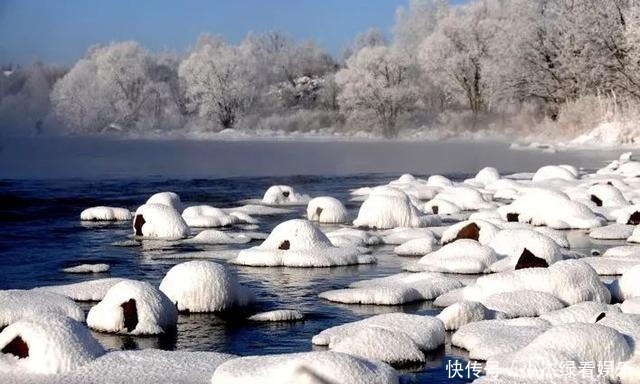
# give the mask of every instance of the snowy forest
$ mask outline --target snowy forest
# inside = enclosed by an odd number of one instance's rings
[[[77,134],[165,135],[218,132],[231,129],[244,132],[261,131],[306,132],[322,130],[347,135],[362,131],[375,136],[394,137],[410,131],[443,138],[478,133],[517,137],[607,140],[630,143],[640,139],[640,130],[634,123],[640,115],[640,4],[632,0],[476,0],[454,7],[445,0],[413,0],[397,10],[394,29],[388,34],[372,28],[359,34],[338,58],[313,41],[296,41],[282,31],[248,35],[236,45],[218,36],[203,35],[184,53],[149,51],[135,41],[113,42],[92,47],[70,69],[38,62],[18,69],[6,62],[0,79],[0,135]]]

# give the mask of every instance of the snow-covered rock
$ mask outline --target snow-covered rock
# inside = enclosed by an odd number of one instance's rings
[[[589,237],[599,240],[625,240],[631,236],[633,232],[635,227],[631,225],[623,224],[619,224],[615,224],[607,225],[602,227],[594,228],[589,231]]]
[[[617,209],[612,211],[611,214],[615,220],[619,224],[636,225],[640,224],[640,205],[630,205],[625,207]]]
[[[188,237],[190,233],[189,227],[177,210],[167,205],[154,203],[142,205],[136,210],[133,223],[134,235],[140,236],[170,240],[176,240]]]
[[[533,176],[532,179],[533,182],[538,182],[557,179],[560,180],[572,181],[577,179],[578,174],[577,170],[573,167],[565,165],[550,165],[548,166],[544,166],[538,169]]]
[[[365,280],[352,283],[348,288],[323,292],[319,296],[324,299],[335,302],[355,304],[398,305],[410,302],[431,300],[449,291],[464,286],[460,281],[435,273],[425,272],[421,273],[403,273],[369,280]]]
[[[434,247],[437,243],[437,239],[433,231],[427,228],[395,228],[379,232],[379,234],[384,244],[399,245],[406,243],[408,241],[416,239],[421,239],[433,242]]]
[[[470,239],[475,240],[484,245],[489,243],[500,230],[497,226],[487,221],[481,220],[467,220],[455,224],[446,229],[443,233],[441,239],[441,243],[446,244],[461,239]]]
[[[434,214],[441,215],[451,215],[460,213],[463,209],[453,202],[444,199],[434,198],[425,203],[422,210],[425,212],[430,212]]]
[[[110,289],[102,300],[90,310],[87,316],[87,323],[90,328],[103,332],[133,334],[138,335],[150,335],[164,333],[177,324],[177,311],[175,306],[164,293],[146,282],[129,280],[118,283]]]
[[[323,232],[307,220],[295,219],[281,223],[275,227],[269,236],[261,245],[240,251],[237,257],[229,262],[236,264],[255,266],[321,267],[361,264],[367,264],[376,262],[375,258],[369,255],[363,254],[356,248],[350,247],[335,247]]]
[[[509,221],[513,221],[535,225],[544,225],[551,228],[560,229],[588,229],[598,227],[605,223],[605,219],[597,215],[582,203],[571,200],[566,194],[557,191],[542,189],[531,190],[508,205],[498,208],[498,211],[503,219]]]
[[[263,197],[262,201],[264,204],[275,205],[303,205],[308,203],[311,198],[307,195],[301,194],[295,191],[295,189],[289,186],[283,185],[276,185],[268,188]]]
[[[252,239],[252,237],[242,233],[238,234],[232,234],[230,233],[212,229],[208,229],[202,231],[196,235],[192,238],[185,240],[184,243],[203,244],[208,244],[212,245],[219,244],[244,244],[249,243]]]
[[[616,306],[600,302],[587,301],[581,303],[575,304],[568,307],[540,315],[540,318],[545,320],[553,325],[557,325],[582,322],[580,323],[592,323],[599,313],[620,312],[620,309]]]
[[[439,200],[443,200],[451,202],[463,210],[473,210],[490,209],[495,208],[495,204],[487,200],[479,190],[469,186],[457,186],[453,187],[446,187],[443,191],[436,195],[434,199]]]
[[[285,322],[296,321],[304,319],[304,315],[301,311],[297,310],[275,310],[271,311],[258,313],[249,317],[248,320],[260,322]]]
[[[249,303],[251,299],[251,294],[249,290],[241,285],[230,271],[222,265],[207,261],[196,260],[179,264],[171,268],[160,284],[160,288],[176,306],[179,311],[198,312],[211,312],[227,310],[234,306],[243,306]]]
[[[612,282],[610,288],[612,295],[616,300],[623,301],[630,298],[636,297],[640,297],[640,261],[638,264],[627,271],[619,278]]]
[[[489,309],[482,304],[482,303],[470,301],[461,301],[444,308],[436,317],[443,321],[446,330],[457,330],[461,327],[467,324],[484,320],[504,318],[504,315],[498,312]]]
[[[613,185],[605,184],[597,184],[590,187],[587,192],[589,198],[592,203],[599,207],[620,207],[629,205],[629,203],[620,190]]]
[[[86,319],[84,313],[78,305],[67,297],[53,293],[28,290],[5,290],[0,292],[0,329],[23,318],[35,318],[50,314],[56,314],[69,317],[77,321],[83,322]]]
[[[490,266],[490,269],[495,272],[532,267],[545,267],[563,259],[561,249],[555,241],[537,231],[528,229],[507,229],[498,232],[487,245],[494,250],[499,260]]]
[[[69,273],[74,273],[78,274],[87,273],[101,273],[108,272],[110,268],[109,264],[100,263],[98,264],[82,264],[75,266],[61,269],[62,272]]]
[[[346,208],[338,199],[332,197],[325,196],[313,198],[309,201],[306,212],[309,220],[321,223],[334,224],[347,222],[348,218],[348,214]]]
[[[325,330],[313,337],[312,343],[316,345],[326,345],[331,349],[337,346],[342,350],[352,353],[366,354],[369,358],[396,363],[404,363],[422,360],[411,360],[418,358],[417,351],[424,350],[433,350],[444,344],[445,336],[445,328],[443,322],[435,317],[423,316],[400,313],[390,313],[375,316],[362,320],[330,328]],[[386,344],[394,336],[403,342]],[[410,340],[414,345],[407,344]]]
[[[90,362],[104,353],[103,349],[84,325],[68,317],[57,315],[48,315],[43,317],[25,318],[15,322],[6,327],[0,334],[0,377],[3,372],[46,374],[56,374],[65,373],[76,369]]]
[[[353,222],[353,226],[375,229],[387,229],[399,227],[422,227],[439,224],[439,218],[436,216],[425,216],[416,207],[405,193],[397,189],[387,187],[374,190],[360,207],[357,218]]]
[[[492,311],[503,313],[505,318],[532,317],[537,317],[543,314],[558,310],[566,307],[560,300],[551,294],[537,291],[527,290],[519,290],[521,291],[503,292],[491,295],[482,300],[482,304]]]
[[[128,279],[118,278],[103,278],[76,283],[60,285],[49,286],[34,288],[33,291],[40,292],[52,292],[72,299],[78,301],[100,301],[105,296],[107,291],[113,286]]]
[[[433,252],[435,247],[437,243],[434,237],[425,237],[423,238],[418,238],[407,241],[398,246],[394,247],[394,253],[400,256],[422,256],[427,254]]]
[[[86,209],[81,212],[80,217],[81,221],[128,221],[132,219],[132,213],[128,209],[115,207],[99,206],[91,207]]]
[[[346,354],[345,353],[330,352],[309,352],[278,355],[252,356],[229,360],[218,367],[211,378],[211,384],[223,383],[228,384],[323,384],[329,383],[352,384],[398,384],[399,380],[398,375],[394,369],[385,364],[371,361]]]
[[[170,207],[174,209],[180,213],[184,208],[179,195],[173,192],[160,192],[151,196],[146,202],[146,204],[159,204],[164,205]]]
[[[189,227],[207,228],[224,227],[240,223],[254,223],[253,219],[249,216],[243,213],[239,213],[244,216],[239,217],[238,213],[234,214],[235,213],[227,214],[224,210],[208,205],[189,206],[182,212],[182,217]],[[242,221],[241,217],[246,219]]]
[[[406,270],[417,272],[418,271],[426,271],[447,273],[470,274],[476,274],[489,272],[489,267],[498,260],[496,255],[492,248],[485,246],[474,240],[466,239],[461,239],[446,245],[436,251],[424,256],[416,263],[405,266]]]

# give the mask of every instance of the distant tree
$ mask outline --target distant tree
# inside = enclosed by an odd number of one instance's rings
[[[347,113],[364,113],[371,114],[381,128],[384,135],[388,137],[397,135],[398,131],[397,120],[400,115],[412,107],[416,98],[416,89],[414,84],[413,63],[407,55],[384,46],[377,47],[365,47],[349,58],[344,69],[340,70],[336,75],[336,82],[341,90],[338,96],[338,102],[341,108]]]
[[[371,47],[384,46],[388,45],[387,39],[385,37],[377,28],[370,28],[365,31],[360,33],[356,37],[344,50],[342,54],[342,60],[345,62],[351,56],[355,53],[366,47]]]
[[[410,0],[408,7],[399,7],[396,12],[396,22],[393,31],[393,44],[399,49],[412,56],[417,53],[420,45],[435,29],[439,21],[449,13],[449,0]]]
[[[200,39],[196,49],[183,60],[179,68],[179,75],[185,86],[189,109],[207,121],[214,122],[225,128],[233,127],[240,113],[249,105],[256,94],[253,79],[255,75],[255,71],[247,57],[238,47],[232,46],[220,38],[205,36]]]

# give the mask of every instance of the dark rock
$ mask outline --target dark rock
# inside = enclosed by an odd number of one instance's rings
[[[603,204],[602,200],[596,196],[595,195],[591,195],[590,198],[591,201],[597,205],[595,206],[601,207]]]
[[[320,220],[320,216],[323,210],[323,208],[319,207],[318,206],[315,213],[318,220],[318,221]]]
[[[478,240],[479,238],[479,233],[480,229],[476,223],[470,223],[461,229],[458,233],[455,239],[456,240],[463,239],[467,239]]]
[[[432,213],[434,214],[438,214],[439,210],[439,207],[437,205],[433,205],[431,209],[432,209]]]
[[[278,249],[281,250],[289,250],[290,248],[290,242],[288,240],[284,240],[280,245]]]
[[[640,224],[640,212],[636,211],[632,214],[631,214],[627,223],[627,224],[632,225],[636,225]]]
[[[16,356],[20,359],[27,358],[29,355],[29,348],[27,344],[23,340],[20,336],[17,336],[1,350],[2,353],[7,354],[11,354]]]
[[[134,225],[135,235],[138,236],[143,236],[142,229],[143,226],[146,222],[143,216],[139,214],[135,216],[134,221]]]
[[[289,197],[290,193],[289,191],[283,191],[282,193],[284,197]]]
[[[517,263],[515,267],[516,270],[530,268],[546,268],[549,266],[546,260],[537,257],[527,249],[525,248],[519,258]]]
[[[507,213],[507,221],[510,222],[518,222],[519,220],[519,214],[517,213]]]
[[[126,302],[121,304],[123,312],[124,320],[124,325],[128,332],[132,332],[137,326],[138,322],[138,318],[136,302],[134,299],[130,299],[130,300]]]
[[[601,312],[597,317],[595,321],[595,323],[596,323],[601,320],[605,318],[606,316],[607,315],[603,312]]]

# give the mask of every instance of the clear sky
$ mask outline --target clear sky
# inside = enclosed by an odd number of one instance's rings
[[[312,38],[333,54],[338,54],[347,43],[359,32],[371,27],[376,27],[388,34],[394,23],[396,7],[407,4],[407,0],[172,0],[0,0],[0,64],[12,63],[27,64],[36,59],[51,63],[68,64],[82,56],[91,44],[130,39],[136,40],[152,51],[169,49],[181,52],[194,43],[200,34],[206,33],[223,35],[233,42],[238,42],[250,31],[259,32],[271,30],[283,31],[298,39]]]

